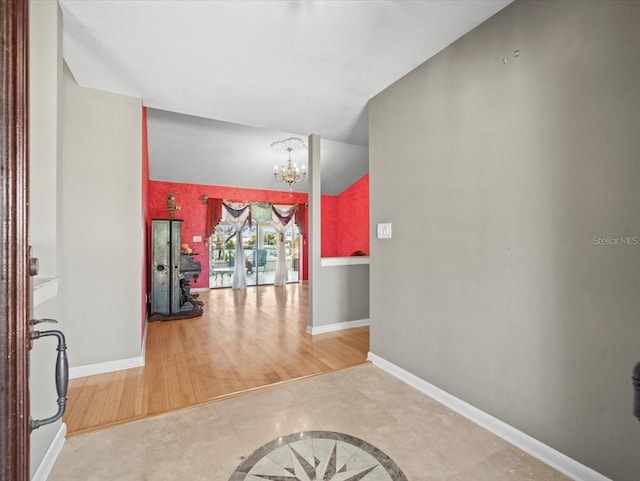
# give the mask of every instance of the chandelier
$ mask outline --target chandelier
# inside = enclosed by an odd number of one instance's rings
[[[299,168],[296,162],[292,162],[291,155],[291,151],[295,149],[306,149],[306,146],[300,138],[293,137],[272,143],[270,147],[275,152],[282,152],[286,151],[288,154],[288,161],[279,166],[275,164],[273,173],[275,181],[280,182],[284,182],[288,184],[291,191],[293,184],[304,180],[306,176],[306,167],[304,164]]]

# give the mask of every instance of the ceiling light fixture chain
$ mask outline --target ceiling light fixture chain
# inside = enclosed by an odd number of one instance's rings
[[[284,182],[288,184],[291,192],[292,190],[292,185],[304,180],[306,176],[306,166],[303,164],[300,168],[291,158],[291,151],[297,149],[307,149],[307,148],[302,139],[295,137],[290,138],[272,143],[270,147],[275,152],[282,152],[286,151],[288,154],[288,159],[286,163],[282,163],[281,166],[275,165],[273,173],[274,179],[278,182]]]

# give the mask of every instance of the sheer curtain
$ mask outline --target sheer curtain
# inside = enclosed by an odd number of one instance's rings
[[[272,205],[272,224],[279,235],[277,237],[277,246],[276,251],[277,257],[277,261],[274,279],[274,286],[284,286],[288,278],[288,271],[286,263],[286,249],[284,235],[285,231],[291,224],[294,218],[294,215],[297,209],[297,205]]]
[[[245,267],[244,251],[242,243],[242,230],[246,225],[251,223],[251,215],[250,204],[247,202],[239,202],[223,201],[222,220],[225,221],[236,230],[235,253],[235,260],[232,284],[232,289],[246,289],[247,285],[247,281]]]

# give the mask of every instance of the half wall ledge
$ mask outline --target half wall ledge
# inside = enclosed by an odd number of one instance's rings
[[[349,257],[327,257],[321,258],[321,266],[324,267],[340,266],[355,265],[366,265],[370,264],[370,256],[351,256]]]

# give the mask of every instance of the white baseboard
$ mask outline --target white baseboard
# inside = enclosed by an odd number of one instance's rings
[[[194,293],[203,292],[207,292],[211,290],[211,288],[207,287],[199,287],[197,288],[192,288],[191,287],[190,292],[196,292]]]
[[[423,393],[431,397],[456,412],[462,415],[496,435],[576,481],[611,481],[610,479],[511,426],[431,384],[369,351],[367,359],[375,365]]]
[[[31,481],[46,481],[64,444],[67,430],[65,423],[62,422],[53,439],[31,479]]]
[[[142,355],[132,358],[116,360],[93,364],[74,367],[69,368],[69,378],[72,379],[93,375],[102,374],[116,371],[144,366],[144,357]]]
[[[146,350],[146,340],[148,323],[145,323],[145,325],[141,347],[141,354],[135,357],[87,365],[72,367],[69,368],[69,378],[72,379],[122,370],[145,366]]]
[[[342,322],[330,324],[319,326],[307,326],[307,332],[312,335],[322,334],[324,333],[359,327],[365,326],[369,326],[371,320],[367,319],[361,319],[363,320],[358,320]]]

